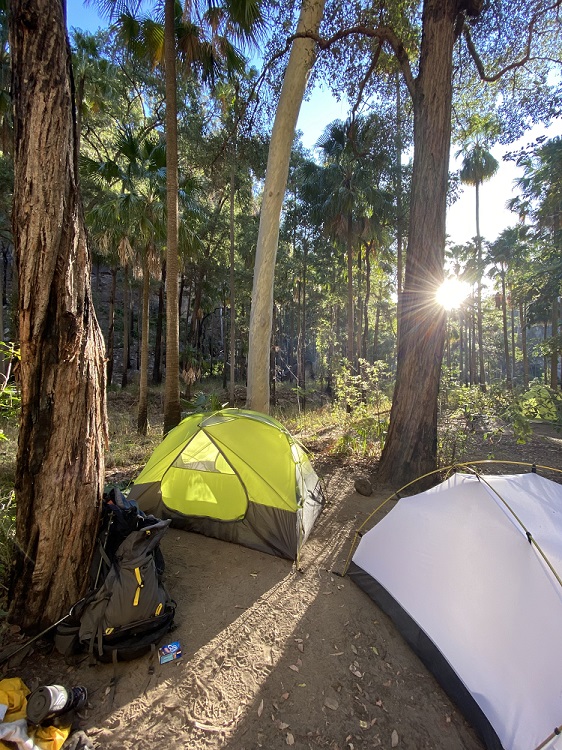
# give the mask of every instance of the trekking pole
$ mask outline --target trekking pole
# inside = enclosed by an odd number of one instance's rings
[[[73,615],[76,606],[85,600],[81,599],[73,605],[68,613],[60,619],[33,637],[25,643],[9,653],[8,655],[0,657],[0,665],[2,665],[18,653],[25,649],[37,640],[49,632],[63,622]]]

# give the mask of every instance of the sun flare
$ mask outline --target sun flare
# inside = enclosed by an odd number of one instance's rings
[[[447,278],[442,284],[437,291],[436,296],[437,303],[447,310],[457,309],[470,293],[470,286],[467,282],[461,281],[456,278]]]

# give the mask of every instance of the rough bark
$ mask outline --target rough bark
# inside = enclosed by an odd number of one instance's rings
[[[404,287],[401,301],[396,385],[392,405],[389,431],[379,466],[379,476],[384,481],[403,484],[435,469],[437,461],[437,409],[440,374],[445,336],[445,313],[435,302],[435,294],[443,279],[446,203],[451,126],[452,80],[452,55],[455,38],[455,27],[460,7],[458,0],[425,0],[422,19],[423,27],[419,72],[412,91],[414,111],[414,152],[408,244]]]
[[[85,592],[88,568],[97,529],[104,476],[104,445],[106,441],[105,374],[103,342],[92,304],[90,283],[91,265],[86,240],[77,171],[77,137],[69,43],[66,35],[63,0],[12,0],[10,23],[15,136],[15,158],[13,228],[19,279],[18,295],[22,402],[16,472],[17,521],[16,526],[16,553],[10,587],[10,618],[28,632],[38,631],[61,617]]]
[[[178,303],[178,274],[179,270],[178,251],[178,157],[177,144],[176,55],[174,17],[174,0],[165,0],[165,24],[164,37],[166,112],[166,184],[167,206],[166,293],[166,367],[164,395],[164,434],[176,426],[181,418],[179,375],[179,326]]]
[[[315,41],[308,38],[299,38],[293,42],[274,122],[269,151],[256,252],[249,333],[247,407],[269,414],[270,402],[270,387],[269,374],[272,322],[274,278],[281,209],[286,186],[291,152],[295,129],[308,75],[314,60]],[[317,32],[324,11],[324,0],[303,0],[296,33]]]

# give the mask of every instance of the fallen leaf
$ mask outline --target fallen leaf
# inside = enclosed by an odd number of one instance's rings
[[[290,669],[296,672],[299,672],[299,667],[296,665],[290,665]]]
[[[279,722],[278,724],[278,728],[282,731],[288,728],[289,726],[289,724],[284,722]]]
[[[286,744],[289,745],[294,745],[295,739],[294,741],[294,737],[291,733],[287,733],[286,740]]]
[[[339,705],[338,701],[332,698],[328,697],[324,700],[324,705],[334,711],[338,709]]]
[[[284,692],[281,697],[283,700],[287,700],[289,698],[289,694],[288,692]]]
[[[261,716],[263,712],[264,704],[263,698],[260,702],[257,713],[258,717],[262,717]]]
[[[302,661],[299,657],[296,662],[298,667],[302,666]]]
[[[359,724],[362,729],[366,729],[369,728],[369,724],[367,721],[361,720],[360,720]]]
[[[351,647],[350,647],[353,653],[357,655],[358,653],[358,651],[356,647],[352,644],[351,643]]]
[[[298,686],[302,688],[306,687],[306,683],[299,683]]]
[[[343,655],[344,652],[338,651],[340,652],[336,652],[329,655],[331,656],[338,656]]]
[[[381,699],[378,699],[375,703],[378,707],[382,707],[383,704]]]
[[[391,736],[391,747],[394,748],[399,744],[399,738],[398,734],[396,730],[393,730]]]
[[[379,655],[379,653],[378,649],[374,646],[371,647],[371,648],[373,652],[377,655]]]
[[[302,643],[303,641],[304,640],[300,638],[296,638],[294,639],[296,643]]]
[[[302,643],[298,643],[297,646],[298,650],[301,652],[305,651],[304,650],[304,647]]]
[[[349,666],[349,671],[354,675],[359,678],[361,678],[364,676],[363,675],[353,664]]]

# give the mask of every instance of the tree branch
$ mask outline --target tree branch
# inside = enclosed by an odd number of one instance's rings
[[[398,61],[408,89],[413,98],[415,95],[415,79],[412,72],[409,59],[406,51],[402,43],[392,28],[387,26],[382,26],[375,28],[362,25],[358,25],[346,29],[342,29],[338,31],[329,38],[324,38],[313,32],[306,32],[293,35],[287,39],[287,44],[298,38],[311,38],[316,42],[321,50],[329,49],[334,43],[352,36],[358,35],[378,39],[381,46],[386,42],[392,49]]]
[[[368,81],[376,69],[382,48],[380,44],[379,44],[372,58],[371,64],[360,85],[358,91],[355,103],[351,111],[351,119],[354,120],[358,108],[362,98],[363,92]]]
[[[483,63],[474,44],[468,26],[464,22],[463,31],[463,35],[465,39],[469,53],[473,60],[482,81],[493,82],[498,80],[510,71],[524,66],[531,58],[531,47],[533,40],[534,30],[536,25],[541,18],[549,12],[558,8],[562,5],[562,0],[556,0],[547,7],[535,13],[530,19],[525,47],[525,51],[522,57],[506,66],[494,74],[487,74]]]

